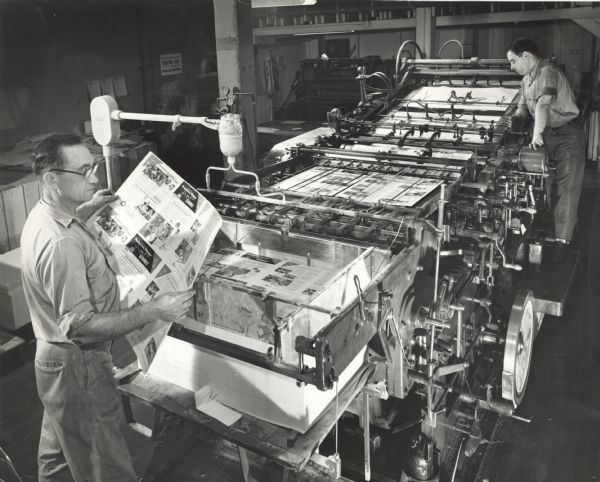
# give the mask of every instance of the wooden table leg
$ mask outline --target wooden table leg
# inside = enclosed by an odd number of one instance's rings
[[[364,390],[363,395],[363,407],[364,411],[363,422],[364,450],[364,477],[365,481],[370,481],[371,479],[370,447],[370,415],[369,404],[370,396],[368,392]]]

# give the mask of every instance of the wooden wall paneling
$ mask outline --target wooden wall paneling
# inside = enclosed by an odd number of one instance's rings
[[[8,231],[5,212],[5,208],[2,196],[0,194],[0,255],[8,251],[9,251]]]
[[[26,212],[28,216],[30,212],[40,199],[40,192],[39,185],[38,181],[33,181],[23,185],[23,190],[25,206]]]
[[[6,220],[9,248],[11,250],[20,246],[20,235],[27,216],[23,186],[18,186],[5,190],[1,193],[3,201]]]
[[[125,153],[126,157],[127,167],[127,175],[129,175],[135,168],[139,162],[138,153],[138,149],[133,149]]]
[[[463,43],[464,37],[464,28],[460,28],[449,28],[437,29],[436,33],[435,46],[433,54],[434,58],[437,58],[441,47],[444,43],[450,40],[457,40]],[[461,51],[458,45],[454,41],[446,46],[442,52],[441,58],[452,59],[460,58]],[[470,46],[463,45],[463,48],[465,57],[469,57]]]
[[[505,58],[506,54],[506,51],[510,45],[511,41],[507,41],[507,29],[503,26],[493,26],[490,30],[491,44],[488,53],[489,58]]]
[[[406,29],[401,31],[401,41],[403,42],[406,40],[415,40],[416,36],[414,29],[412,29],[408,30]]]
[[[364,57],[372,55],[377,55],[383,58],[395,58],[397,54],[398,50],[402,43],[401,35],[399,31],[393,32],[383,32],[369,33],[361,32],[359,38],[359,48],[358,57]]]
[[[475,32],[476,39],[475,42],[475,48],[474,55],[483,58],[489,58],[488,54],[491,35],[490,31],[485,33],[480,29],[476,29]]]
[[[465,58],[469,58],[475,56],[475,33],[473,28],[461,28],[461,41],[463,45],[464,49],[464,54]]]
[[[487,53],[487,58],[503,58],[507,52],[502,52],[502,57],[500,57],[500,52],[504,49],[504,45],[501,45],[503,42],[505,27],[501,26],[492,26],[489,30],[489,45]],[[488,29],[484,27],[480,30],[485,33]]]
[[[130,173],[129,162],[129,157],[128,152],[123,152],[118,154],[119,176],[119,187],[123,183]]]
[[[561,42],[562,32],[562,25],[558,23],[556,24],[551,24],[549,27],[550,32],[550,36],[549,43],[552,44],[548,46],[551,50],[547,55],[556,55],[558,58],[561,54],[562,48]]]
[[[569,47],[568,44],[568,39],[567,28],[564,22],[559,25],[559,31],[560,45],[558,63],[566,66],[566,61]]]
[[[573,53],[576,49],[574,44],[575,40],[574,32],[569,27],[569,23],[563,22],[561,26],[561,56],[558,60],[559,64],[564,65],[564,71],[573,90],[576,91],[580,82],[580,73],[575,70],[578,68],[578,56]]]
[[[570,48],[568,53],[570,61],[569,64],[568,72],[572,74],[572,80],[571,84],[574,91],[577,92],[581,90],[582,73],[584,70],[583,41],[582,30],[575,22],[569,22],[567,25],[567,37],[569,42]]]
[[[568,53],[571,67],[567,70],[573,75],[572,84],[574,90],[580,91],[584,72],[590,72],[592,68],[590,51],[593,47],[593,35],[574,22],[567,22],[567,28],[568,42],[570,46]]]
[[[494,32],[494,50],[492,53],[492,58],[506,58],[507,51],[511,44],[518,36],[515,32],[513,27],[498,26]]]
[[[120,186],[122,182],[121,176],[120,155],[114,155],[112,165],[112,174],[113,190],[117,190]]]

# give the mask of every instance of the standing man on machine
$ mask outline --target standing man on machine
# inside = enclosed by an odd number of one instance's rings
[[[521,83],[521,98],[512,123],[525,120],[532,116],[534,123],[531,146],[534,150],[545,146],[549,159],[550,175],[548,179],[548,194],[554,210],[555,241],[551,256],[552,261],[558,263],[565,260],[568,248],[577,220],[577,211],[582,186],[585,163],[585,142],[583,129],[578,121],[579,110],[576,105],[573,92],[564,73],[555,65],[542,59],[535,41],[527,38],[519,38],[512,43],[507,53],[512,70],[523,76]]]
[[[35,373],[38,393],[44,408],[38,456],[39,482],[70,480],[96,482],[135,482],[136,478],[130,455],[120,428],[123,418],[112,370],[111,340],[139,328],[154,320],[176,321],[185,317],[192,303],[193,291],[169,293],[155,297],[152,301],[127,309],[120,310],[120,296],[112,254],[104,250],[83,223],[97,209],[117,198],[106,190],[95,192],[98,165],[79,137],[69,134],[53,134],[43,140],[33,153],[33,170],[42,185],[42,198],[28,216],[21,237],[23,286],[36,339]]]

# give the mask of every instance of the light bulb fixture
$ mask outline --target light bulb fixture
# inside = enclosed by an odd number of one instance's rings
[[[252,8],[262,8],[277,7],[300,6],[304,6],[315,5],[317,2],[317,0],[252,0]]]
[[[304,33],[294,33],[291,35],[296,36],[304,36],[323,35],[344,34],[356,33],[355,32],[355,30],[332,30],[328,31],[315,31]]]

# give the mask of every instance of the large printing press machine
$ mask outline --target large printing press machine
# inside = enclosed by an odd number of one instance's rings
[[[364,468],[354,462],[359,477],[377,479],[377,442],[398,438],[374,437],[374,433],[403,433],[405,444],[386,448],[396,453],[397,481],[453,480],[466,449],[474,452],[481,442],[481,422],[492,413],[523,420],[515,412],[525,396],[535,338],[546,314],[561,316],[578,258],[574,251],[562,266],[551,265],[543,257],[551,233],[545,228],[547,163],[544,151],[529,149],[527,132],[510,130],[507,121],[518,103],[519,84],[505,60],[402,60],[394,89],[372,89],[376,75],[360,71],[362,99],[354,111],[346,115],[335,109],[328,114],[329,125],[281,143],[268,154],[268,166],[254,174],[240,175],[216,189],[207,172],[207,188],[200,190],[221,214],[224,223],[199,279],[194,317],[172,327],[147,374],[124,379],[121,392],[204,426],[235,443],[279,463],[287,470],[302,471],[331,430],[336,431],[336,454],[319,458],[333,480],[340,474],[337,449],[338,421],[346,411],[358,415],[364,438]],[[195,415],[189,407],[190,394],[209,384],[219,402],[243,413],[241,420],[228,427]],[[247,281],[254,264],[273,268],[262,287]],[[298,291],[290,289],[299,277],[313,287]],[[342,466],[354,464],[342,454]]]

